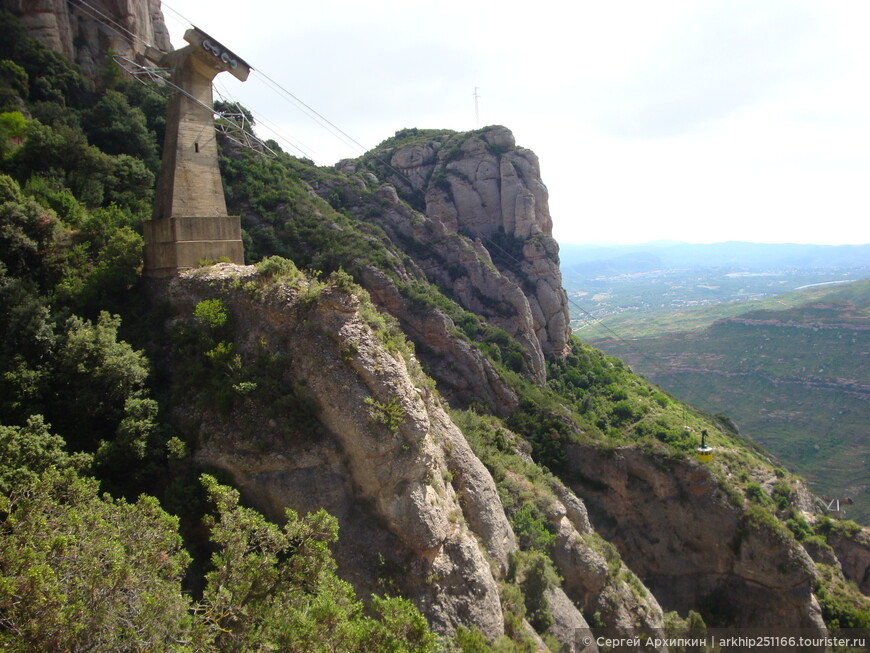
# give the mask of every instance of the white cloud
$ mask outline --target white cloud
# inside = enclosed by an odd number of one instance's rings
[[[421,4],[387,0],[365,3],[337,0],[285,5],[249,0],[242,10],[215,11],[214,2],[175,0],[169,5],[241,55],[369,149],[402,127],[474,128],[474,86],[480,87],[480,123],[507,125],[521,144],[537,151],[548,188],[557,237],[567,242],[587,240],[641,241],[650,239],[787,241],[794,242],[870,242],[870,198],[865,191],[870,165],[870,41],[863,32],[870,18],[870,4],[853,0],[704,0],[629,0],[561,2],[447,2]],[[293,136],[314,159],[323,164],[361,153],[336,139],[255,78],[246,83],[220,82],[256,114]],[[171,10],[164,10],[178,46],[182,29]]]

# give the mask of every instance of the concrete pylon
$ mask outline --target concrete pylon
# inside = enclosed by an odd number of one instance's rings
[[[229,260],[234,263],[244,264],[239,216],[228,216],[219,169],[216,136],[214,125],[212,81],[219,72],[228,72],[242,81],[246,81],[251,68],[242,60],[201,30],[194,28],[186,32],[184,38],[190,45],[165,55],[159,61],[160,65],[172,68],[171,82],[183,91],[176,91],[170,98],[167,109],[167,121],[163,155],[152,219],[143,224],[145,243],[145,276],[167,277],[196,266],[203,260]]]

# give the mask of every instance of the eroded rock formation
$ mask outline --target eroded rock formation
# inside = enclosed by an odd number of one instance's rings
[[[78,63],[89,77],[94,78],[100,66],[110,52],[134,59],[144,54],[146,47],[150,45],[162,51],[171,51],[169,36],[162,14],[160,0],[91,0],[73,3],[65,0],[0,0],[0,8],[19,16],[27,27],[29,34],[53,50]]]
[[[659,457],[634,447],[605,450],[590,446],[570,445],[568,453],[570,466],[578,479],[572,486],[595,515],[602,535],[616,545],[623,557],[665,608],[683,613],[700,606],[709,618],[708,625],[718,626],[737,623],[750,627],[793,627],[826,632],[819,606],[813,594],[816,572],[812,559],[780,523],[762,519],[725,492],[708,467],[693,460]]]
[[[870,528],[864,527],[853,534],[840,533],[835,532],[828,535],[827,539],[835,554],[844,576],[855,583],[863,594],[870,596]]]
[[[464,234],[473,240],[484,267],[491,266],[510,279],[517,288],[510,290],[499,288],[485,274],[452,276],[449,266],[442,266],[438,283],[452,291],[468,309],[498,320],[502,312],[497,303],[512,305],[516,316],[507,328],[528,346],[545,354],[560,354],[565,348],[570,334],[567,297],[561,285],[557,243],[552,237],[552,220],[549,213],[547,189],[541,180],[538,159],[532,151],[517,146],[513,134],[504,127],[496,126],[473,132],[447,135],[424,143],[400,144],[378,153],[370,162],[381,166],[381,176],[395,186],[400,196],[424,213],[433,224],[431,237],[423,240],[424,245],[442,243],[449,234]],[[347,161],[340,168],[352,173],[354,165]],[[382,165],[389,157],[389,166]]]
[[[366,595],[396,585],[411,596],[437,629],[448,632],[460,624],[475,625],[491,639],[504,632],[497,580],[503,576],[516,541],[503,511],[492,479],[419,375],[415,380],[401,356],[389,354],[359,313],[360,301],[351,293],[329,288],[314,302],[301,299],[306,287],[274,285],[262,293],[231,289],[259,279],[255,268],[223,265],[209,271],[187,273],[170,283],[168,297],[178,315],[190,315],[197,302],[219,296],[236,318],[232,343],[244,361],[252,361],[265,350],[281,353],[271,373],[287,395],[296,396],[310,406],[323,430],[319,436],[301,432],[286,412],[273,411],[253,399],[229,414],[196,404],[183,403],[178,412],[179,423],[195,424],[201,443],[195,455],[201,464],[227,471],[246,497],[269,516],[280,520],[286,507],[304,511],[324,507],[339,518],[341,535],[337,556],[343,573]]]
[[[253,267],[223,265],[187,272],[170,282],[166,294],[173,315],[169,323],[183,324],[201,301],[219,298],[233,317],[229,339],[242,365],[253,366],[269,358],[268,380],[277,385],[272,399],[253,393],[237,400],[229,411],[191,397],[176,404],[175,421],[182,429],[193,429],[198,444],[194,455],[201,465],[227,472],[249,502],[279,522],[287,506],[302,513],[323,507],[338,518],[341,531],[336,553],[341,573],[364,595],[400,590],[413,599],[438,631],[449,632],[459,625],[476,626],[491,639],[505,632],[499,585],[505,578],[517,543],[492,478],[445,411],[414,360],[388,351],[362,314],[360,295],[328,284],[315,295],[316,282],[300,281],[285,285],[266,282]],[[551,634],[563,642],[566,651],[597,650],[577,642],[574,634],[589,627],[578,607],[628,631],[662,629],[662,613],[654,597],[633,576],[613,548],[609,556],[589,522],[582,502],[567,488],[557,483],[548,517],[560,532],[553,559],[566,582],[545,592],[553,622]],[[305,406],[312,421],[299,420],[299,405]]]

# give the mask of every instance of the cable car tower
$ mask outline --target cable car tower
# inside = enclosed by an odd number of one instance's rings
[[[240,216],[228,216],[220,174],[214,122],[212,81],[220,72],[228,72],[241,81],[247,80],[251,67],[206,33],[195,27],[185,33],[184,38],[190,45],[167,54],[151,49],[147,55],[160,66],[171,69],[171,85],[181,91],[171,94],[167,108],[167,121],[162,160],[152,218],[143,224],[145,243],[145,275],[152,277],[170,277],[186,269],[195,267],[203,260],[227,260],[240,264],[244,263]]]

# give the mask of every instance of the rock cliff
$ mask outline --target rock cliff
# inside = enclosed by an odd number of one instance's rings
[[[272,411],[252,394],[238,409],[224,415],[207,407],[184,404],[178,408],[185,420],[195,419],[200,443],[196,455],[200,463],[226,470],[253,504],[278,520],[287,506],[303,511],[323,506],[339,518],[342,542],[337,555],[343,573],[367,593],[380,590],[379,583],[391,581],[414,598],[435,626],[446,631],[462,623],[477,625],[490,639],[504,633],[496,578],[502,575],[515,542],[489,474],[463,449],[464,441],[420,377],[414,380],[401,356],[389,353],[359,313],[360,301],[355,294],[327,286],[316,300],[303,298],[303,292],[315,293],[307,284],[271,286],[268,291],[228,291],[234,281],[258,283],[256,269],[221,266],[213,273],[187,274],[170,284],[169,302],[180,315],[191,315],[197,302],[219,297],[235,317],[232,344],[243,362],[251,365],[264,350],[281,353],[270,369],[280,395],[302,396],[319,423],[319,435],[303,432],[286,413]],[[486,549],[479,546],[476,537],[487,543]],[[483,551],[494,561],[490,567]]]
[[[844,576],[856,584],[861,592],[866,596],[870,596],[870,528],[866,527],[851,533],[832,533],[828,535],[827,539],[835,554],[837,560]]]
[[[162,296],[170,307],[169,332],[191,328],[197,304],[218,299],[231,317],[222,348],[238,357],[235,369],[263,369],[243,384],[226,372],[225,383],[234,389],[224,407],[195,390],[175,403],[175,422],[195,444],[195,458],[201,466],[226,472],[250,503],[278,521],[286,507],[302,512],[324,507],[338,518],[341,530],[336,556],[342,573],[363,595],[398,591],[412,598],[437,630],[448,633],[458,626],[477,626],[490,640],[504,634],[506,621],[500,593],[519,547],[492,477],[446,412],[411,352],[390,341],[382,319],[359,287],[342,280],[324,283],[294,275],[292,281],[272,282],[255,268],[221,264],[185,273],[170,282]],[[553,557],[565,582],[544,591],[552,624],[547,633],[563,643],[565,651],[596,650],[575,640],[578,630],[589,627],[580,609],[610,625],[649,632],[663,628],[662,611],[653,597],[590,526],[583,503],[565,486],[555,483],[546,513],[558,536]],[[175,380],[184,384],[185,365],[176,362]],[[527,623],[525,629],[533,641],[541,641]],[[517,475],[516,482],[530,485],[531,481]]]
[[[515,283],[516,290],[499,292],[485,276],[464,275],[457,278],[451,276],[449,267],[441,266],[438,283],[460,297],[468,309],[498,319],[499,311],[493,304],[510,304],[523,319],[511,329],[528,343],[535,342],[541,353],[558,355],[564,351],[570,334],[567,297],[561,285],[557,243],[552,237],[552,220],[549,213],[547,189],[541,180],[538,159],[532,151],[517,146],[512,133],[504,127],[497,126],[467,133],[438,132],[429,137],[410,130],[412,138],[399,134],[365,157],[363,162],[396,188],[397,194],[433,222],[431,243],[442,242],[448,235],[459,233],[472,238],[481,260]]]
[[[68,2],[64,0],[0,0],[0,9],[9,11],[21,18],[28,29],[29,34],[51,49],[64,55],[81,66],[84,73],[93,79],[109,52],[135,59],[143,54],[149,45],[166,52],[172,49],[162,13],[160,0],[90,0],[86,2]]]
[[[701,607],[710,625],[719,626],[737,623],[753,627],[792,627],[825,632],[820,607],[813,593],[817,573],[812,560],[782,524],[744,506],[741,496],[730,494],[706,465],[690,460],[677,460],[630,447],[608,450],[573,444],[569,450],[569,464],[577,479],[572,486],[594,514],[604,536],[616,545],[623,557],[666,608],[683,613]]]

